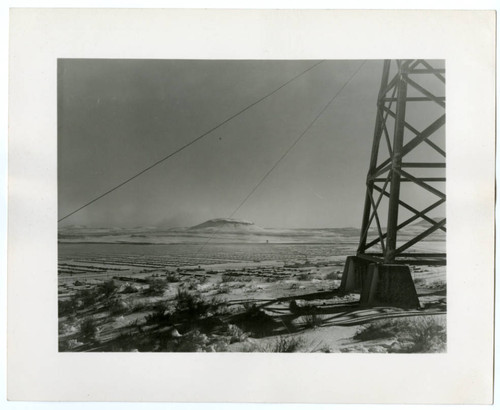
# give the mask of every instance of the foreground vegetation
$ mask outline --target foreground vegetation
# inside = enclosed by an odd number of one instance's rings
[[[103,258],[92,262],[75,258],[61,263],[62,268],[59,279],[59,351],[157,352],[224,352],[228,351],[249,352],[373,352],[384,353],[438,352],[446,350],[446,326],[444,320],[436,317],[379,319],[402,314],[384,309],[360,312],[356,302],[360,296],[352,294],[332,296],[332,290],[340,286],[342,258],[332,259],[290,259],[285,262],[259,262],[272,256],[262,253],[254,261],[243,264],[199,265],[168,268],[163,267],[160,259],[142,258],[124,261],[121,255],[109,260]],[[433,291],[437,314],[446,311],[446,291],[442,276],[430,274],[420,268],[414,272],[417,285]],[[327,293],[324,297],[307,298],[303,296]],[[109,271],[102,267],[106,263],[116,267]],[[342,328],[336,326],[339,322],[346,321]],[[135,263],[125,269],[123,263]],[[218,256],[235,257],[233,253]]]
[[[398,318],[381,320],[370,323],[364,326],[358,331],[354,337],[355,340],[363,341],[385,339],[394,340],[389,347],[388,351],[394,353],[427,353],[444,352],[446,349],[446,319],[442,316],[416,316],[418,317]]]

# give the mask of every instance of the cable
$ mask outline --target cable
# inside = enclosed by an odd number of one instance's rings
[[[337,97],[342,91],[350,82],[358,72],[359,72],[366,62],[365,59],[360,65],[353,73],[343,85],[313,120],[292,144],[281,156],[260,180],[241,202],[231,214],[228,219],[232,218],[267,178],[304,136],[319,118],[328,108]],[[199,252],[213,239],[218,230],[216,230],[213,234],[202,246],[198,251]]]
[[[76,213],[123,186],[163,162],[177,154],[203,138],[222,126],[236,117],[259,103],[274,94],[287,85],[325,61],[322,60],[307,69],[289,80],[274,90],[262,97],[258,100],[239,111],[193,140],[171,153],[147,167],[131,177],[112,188],[66,215],[58,220],[58,223]]]

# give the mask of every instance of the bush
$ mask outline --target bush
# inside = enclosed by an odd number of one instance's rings
[[[427,287],[431,289],[440,289],[438,290],[446,289],[446,282],[443,280],[438,280],[428,284],[428,286]]]
[[[104,282],[98,286],[98,291],[106,297],[110,296],[117,291],[118,288],[113,279]]]
[[[71,351],[83,345],[83,343],[78,341],[77,339],[69,339],[67,340],[59,340],[59,352],[70,351]]]
[[[167,308],[167,307],[162,304],[159,304],[154,307],[154,311],[150,314],[145,317],[145,323],[148,325],[156,324],[157,325],[169,325],[173,324],[173,319],[172,314]]]
[[[333,271],[329,273],[325,276],[325,279],[330,280],[338,280],[342,278],[342,272],[338,271]]]
[[[132,351],[137,348],[138,343],[137,336],[131,333],[122,333],[115,337],[112,342],[108,351],[119,352],[128,352]]]
[[[167,282],[165,280],[155,279],[149,279],[148,282],[148,287],[143,290],[143,294],[145,295],[152,296],[162,296],[168,286]]]
[[[221,278],[221,283],[226,283],[231,282],[240,281],[242,278],[236,275],[223,274]]]
[[[80,333],[83,340],[88,341],[94,341],[97,333],[97,327],[95,321],[91,318],[86,318],[82,323],[80,327]]]
[[[185,335],[179,342],[177,346],[173,350],[181,352],[201,352],[206,351],[207,347],[209,343],[209,339],[207,335],[198,331],[199,330],[195,330],[190,333]]]
[[[445,319],[441,317],[431,316],[421,316],[419,317],[379,320],[366,325],[359,331],[355,334],[354,339],[365,341],[384,338],[396,338],[395,346],[392,350],[393,352],[410,353],[441,352],[446,350],[446,326]]]
[[[302,317],[302,322],[306,328],[315,328],[321,326],[323,320],[318,316],[314,313],[308,315],[306,315]]]
[[[228,294],[230,290],[228,286],[224,286],[222,285],[218,287],[217,292],[219,294]]]
[[[81,301],[81,307],[85,309],[96,304],[98,300],[98,295],[96,291],[96,289],[83,289],[77,294],[77,298]]]
[[[129,310],[129,306],[122,300],[118,297],[114,297],[114,298],[109,299],[105,302],[105,306],[110,312],[110,313],[115,315],[124,313],[128,311]]]
[[[75,313],[77,309],[77,301],[73,298],[72,298],[68,300],[59,300],[58,303],[58,312],[60,317]]]
[[[379,339],[394,337],[401,333],[402,329],[402,322],[395,319],[388,319],[384,320],[373,322],[363,326],[360,330],[357,331],[353,338],[357,340],[363,341]]]
[[[288,337],[280,336],[275,342],[269,345],[264,350],[268,352],[279,353],[288,353],[297,352],[304,344],[303,338],[297,337]]]
[[[205,301],[205,302],[208,306],[208,312],[212,315],[224,315],[232,312],[228,305],[227,300],[218,296],[213,296]]]
[[[423,277],[417,277],[413,279],[414,285],[424,285],[426,281],[425,280]]]
[[[169,351],[182,352],[220,352],[227,351],[227,343],[220,338],[206,335],[198,330],[194,330],[189,333],[167,344],[167,348]]]
[[[138,301],[132,304],[131,311],[133,313],[140,312],[146,310],[147,310],[148,306],[147,304],[141,301]]]
[[[270,335],[277,326],[278,326],[274,319],[257,306],[254,304],[244,303],[244,307],[245,311],[238,315],[238,316],[235,320],[239,327],[250,334],[254,337],[264,337]]]
[[[229,339],[229,343],[232,343],[241,342],[247,339],[248,337],[247,333],[243,332],[238,326],[232,324],[228,324],[226,331],[227,336],[228,335]]]
[[[204,302],[199,293],[195,292],[191,292],[178,288],[176,296],[176,309],[180,311],[186,311],[193,315],[201,315],[203,314],[208,310]]]
[[[420,317],[413,321],[411,340],[413,342],[413,346],[409,348],[408,352],[438,352],[445,351],[446,347],[446,326],[445,322],[442,318],[430,317]]]
[[[180,277],[181,276],[176,273],[172,272],[167,272],[165,275],[165,280],[170,283],[174,283],[179,282],[181,281]]]
[[[123,289],[120,293],[126,294],[137,293],[138,293],[138,289],[137,288],[130,284],[126,284]]]

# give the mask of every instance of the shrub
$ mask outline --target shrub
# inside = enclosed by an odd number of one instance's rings
[[[140,301],[138,301],[134,303],[131,309],[131,310],[133,313],[140,312],[144,310],[146,310],[147,306],[144,302]]]
[[[152,296],[160,296],[164,293],[168,286],[167,282],[165,280],[155,279],[149,279],[148,282],[148,287],[143,290],[143,294],[145,295]]]
[[[232,324],[228,324],[226,332],[229,338],[229,343],[232,343],[241,342],[247,339],[248,337],[247,333],[243,332],[238,326]]]
[[[180,275],[176,274],[178,273],[171,272],[167,272],[165,275],[165,278],[166,282],[171,283],[181,282],[180,281]]]
[[[304,344],[303,338],[297,337],[288,337],[280,336],[275,342],[269,345],[264,350],[268,352],[279,353],[288,353],[297,352]]]
[[[225,283],[237,281],[240,279],[235,275],[233,275],[223,274],[221,278],[221,283]]]
[[[397,349],[393,348],[394,352],[410,353],[441,352],[446,349],[446,326],[444,318],[433,316],[421,316],[419,317],[379,320],[366,325],[354,335],[354,339],[361,340],[371,340],[385,338],[396,338]]]
[[[122,300],[118,297],[108,299],[105,303],[105,307],[109,310],[111,314],[121,314],[128,311],[129,310],[129,306]]]
[[[80,333],[83,340],[88,341],[94,341],[97,333],[97,327],[95,322],[93,318],[90,317],[85,319],[82,323],[80,327]]]
[[[223,315],[227,314],[231,312],[231,310],[228,306],[227,301],[226,299],[223,299],[217,296],[215,296],[205,301],[208,306],[208,310],[210,314],[215,315],[215,314],[219,315]]]
[[[207,312],[208,308],[204,301],[201,297],[198,292],[189,292],[182,289],[178,289],[176,296],[176,309],[180,311],[187,311],[190,315],[201,316]]]
[[[96,304],[98,300],[98,296],[96,290],[94,289],[84,289],[80,291],[79,291],[77,295],[78,298],[81,302],[81,306],[82,308],[86,308],[92,306]]]
[[[326,345],[323,345],[319,347],[311,351],[311,352],[316,353],[331,353],[333,352],[332,348]]]
[[[138,289],[130,284],[126,284],[122,291],[120,293],[126,294],[137,293],[138,291]]]
[[[75,313],[77,309],[77,301],[73,298],[68,299],[70,300],[59,300],[58,303],[58,310],[59,316],[64,316]]]
[[[299,274],[296,278],[297,278],[297,280],[301,281],[305,281],[310,279],[310,277],[308,273],[303,273]]]
[[[157,342],[157,337],[153,338],[149,335],[138,332],[125,332],[120,334],[113,339],[108,342],[106,346],[104,351],[115,352],[151,352],[156,350]]]
[[[77,328],[74,326],[74,322],[70,320],[65,320],[67,321],[59,321],[58,326],[58,332],[60,336],[63,335],[73,334],[73,333],[77,332]]]
[[[118,288],[113,280],[109,280],[90,289],[82,289],[76,294],[75,299],[77,299],[76,304],[78,308],[82,308],[84,309],[93,306],[104,298],[108,298],[116,292]]]
[[[272,333],[277,325],[274,319],[257,306],[249,303],[244,303],[244,312],[238,315],[236,322],[240,328],[249,333],[254,337],[265,337]]]
[[[219,294],[228,294],[229,292],[229,287],[225,286],[219,286],[217,292]]]
[[[227,313],[227,304],[225,300],[215,297],[208,299],[203,298],[198,291],[190,292],[179,288],[175,299],[176,303],[175,307],[177,313],[187,313],[192,317],[199,317],[216,314],[223,314]]]
[[[113,339],[109,350],[119,352],[129,352],[135,349],[137,345],[136,336],[131,333],[122,333]]]
[[[400,333],[402,329],[402,321],[398,326],[398,321],[395,319],[387,319],[384,320],[373,322],[363,326],[360,330],[357,331],[353,338],[356,340],[364,341],[377,339],[388,338],[393,337]]]
[[[207,346],[209,342],[209,339],[207,335],[198,331],[199,330],[195,330],[190,333],[185,335],[176,347],[174,351],[187,352],[201,352],[206,351]]]
[[[196,329],[178,338],[167,341],[164,347],[164,350],[178,352],[218,352],[227,351],[227,342],[222,338],[215,336],[209,336]]]
[[[333,271],[325,275],[325,279],[330,280],[338,280],[342,278],[342,272],[338,271]]]
[[[59,340],[59,352],[70,351],[71,351],[83,345],[83,343],[78,341],[77,339],[69,339],[67,340]]]
[[[306,315],[302,317],[302,322],[306,328],[315,328],[321,326],[321,325],[323,321],[319,316],[314,313],[311,314],[307,315]]]
[[[199,276],[198,278],[199,284],[203,284],[207,282],[208,280],[208,276],[204,275],[203,276]]]
[[[438,280],[428,284],[428,286],[426,287],[433,289],[446,289],[446,282],[443,280]]]
[[[161,303],[154,306],[154,311],[150,314],[145,317],[145,323],[149,325],[155,324],[158,325],[168,325],[173,324],[173,320],[172,313],[166,306]]]
[[[417,277],[413,279],[414,285],[423,285],[421,286],[425,285],[426,282],[424,278],[422,277]]]
[[[117,291],[118,288],[113,279],[106,281],[99,285],[98,288],[99,293],[103,294],[106,298],[110,296]]]
[[[444,351],[446,347],[446,325],[443,318],[429,317],[419,317],[414,320],[412,324],[411,340],[414,345],[409,347],[408,352],[437,352]]]

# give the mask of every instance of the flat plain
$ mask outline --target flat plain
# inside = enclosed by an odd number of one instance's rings
[[[355,254],[360,231],[353,228],[325,229],[264,229],[247,222],[227,220],[216,220],[198,227],[161,230],[156,228],[100,229],[70,226],[59,230],[59,261],[58,284],[59,310],[59,351],[153,352],[268,352],[393,353],[442,352],[446,350],[446,266],[412,266],[411,271],[421,305],[421,309],[403,309],[387,306],[364,308],[359,307],[359,294],[338,292],[346,257]],[[445,251],[445,236],[437,234],[420,243],[413,251]],[[426,227],[416,224],[408,228],[406,234],[411,237]],[[405,241],[405,232],[399,239]]]

